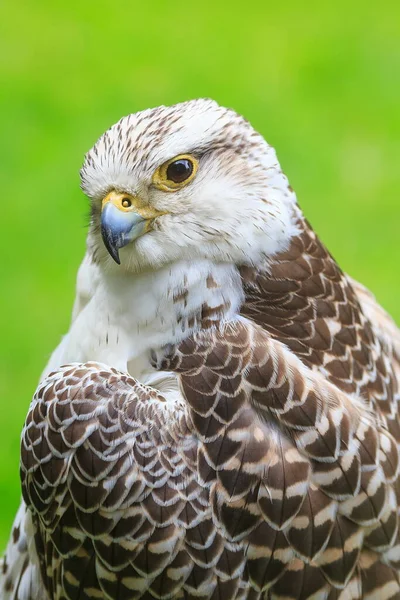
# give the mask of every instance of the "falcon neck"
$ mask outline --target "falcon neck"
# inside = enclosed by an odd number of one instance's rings
[[[183,261],[152,272],[128,276],[115,270],[111,273],[104,272],[101,287],[97,293],[98,299],[96,306],[101,308],[101,314],[107,313],[108,322],[107,330],[116,333],[107,337],[108,349],[112,341],[118,334],[118,347],[114,350],[120,355],[123,347],[124,359],[130,364],[139,357],[146,355],[150,349],[158,349],[167,344],[177,343],[197,330],[209,327],[238,313],[243,300],[243,293],[239,270],[232,264],[215,264],[207,260],[189,262]],[[131,373],[137,376],[137,369],[132,367]]]

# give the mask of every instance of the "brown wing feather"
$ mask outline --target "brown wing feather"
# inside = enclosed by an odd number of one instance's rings
[[[203,489],[196,482],[191,464],[196,460],[196,441],[188,437],[185,416],[178,411],[174,418],[174,427],[166,427],[166,403],[156,392],[137,383],[126,375],[93,362],[85,365],[68,366],[49,376],[39,387],[29,411],[21,443],[21,478],[24,499],[34,518],[36,548],[41,560],[43,580],[51,598],[136,598],[149,589],[149,597],[168,596],[181,587],[194,565],[190,552],[182,553],[183,531],[199,521],[206,523],[210,512]],[[221,554],[225,548],[212,539],[205,552],[197,551],[205,564],[206,589],[215,588],[218,580],[208,563],[214,553]],[[178,443],[180,455],[174,450]],[[168,564],[169,574],[164,571]]]
[[[374,413],[371,404],[341,390],[316,371],[309,368],[284,345],[258,326],[248,322],[239,322],[218,332],[202,334],[181,344],[178,350],[158,359],[157,368],[176,370],[180,375],[182,391],[192,412],[197,435],[202,439],[205,469],[204,482],[215,481],[214,519],[232,541],[248,540],[247,564],[251,585],[260,591],[270,589],[273,598],[290,586],[284,572],[313,568],[320,573],[321,590],[352,588],[361,590],[353,598],[363,598],[376,584],[368,577],[368,568],[375,574],[378,562],[392,583],[387,590],[400,594],[397,570],[397,502],[399,462],[397,443],[386,427],[384,418]],[[298,577],[304,588],[293,588],[292,595],[285,591],[287,598],[309,597],[318,577]],[[371,598],[379,598],[387,592],[380,588]],[[242,449],[239,442],[245,439],[247,445]],[[232,454],[223,454],[228,445]]]
[[[242,266],[242,278],[246,296],[241,313],[268,331],[272,337],[282,342],[309,367],[320,372],[340,389],[367,401],[374,410],[384,418],[391,433],[400,441],[400,427],[398,405],[400,398],[400,332],[387,314],[377,304],[370,293],[343,273],[306,221],[298,223],[302,233],[292,241],[290,248],[259,268]]]
[[[373,293],[360,283],[351,278],[347,274],[347,278],[351,284],[356,294],[361,307],[364,313],[372,324],[378,336],[381,340],[383,345],[392,349],[394,360],[394,366],[400,370],[400,330],[390,315],[380,306]]]
[[[308,367],[285,346],[255,324],[243,320],[220,332],[206,331],[159,358],[156,367],[177,371],[186,403],[171,408],[161,395],[123,374],[94,363],[64,367],[41,384],[31,406],[22,438],[22,482],[25,501],[33,515],[36,545],[50,597],[169,598],[183,593],[187,598],[306,598],[331,595],[335,591],[355,589],[353,597],[393,598],[400,593],[397,569],[397,490],[398,458],[396,442],[367,404],[353,398]],[[376,569],[385,571],[385,581],[376,579]]]
[[[242,533],[252,527],[244,511],[242,520],[236,502],[231,503],[237,519],[231,524],[229,536],[214,524],[214,514],[226,508],[220,504],[215,484],[214,467],[238,457],[243,460],[246,441],[228,443],[221,455],[216,446],[205,446],[197,436],[191,417],[184,404],[170,404],[154,390],[141,385],[125,374],[95,363],[69,365],[52,374],[40,385],[30,407],[21,442],[21,477],[24,500],[33,516],[36,548],[42,566],[42,575],[49,597],[57,599],[116,598],[218,598],[226,600],[244,597],[250,587],[245,570],[246,543]],[[220,419],[231,419],[222,402],[216,409]],[[248,490],[245,476],[242,482],[245,487],[236,498],[241,503]],[[275,545],[282,546],[283,539],[281,535]],[[211,380],[203,388],[211,390]],[[237,408],[241,411],[239,398]]]

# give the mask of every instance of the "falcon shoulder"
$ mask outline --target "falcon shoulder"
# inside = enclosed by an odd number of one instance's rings
[[[306,221],[299,223],[301,234],[293,240],[288,250],[275,257],[274,261],[255,267],[247,266],[240,268],[246,297],[240,313],[267,330],[273,338],[282,342],[311,369],[319,372],[329,381],[347,393],[363,399],[377,416],[384,419],[389,431],[400,441],[400,427],[398,405],[400,398],[400,336],[399,329],[366,289],[344,274]]]

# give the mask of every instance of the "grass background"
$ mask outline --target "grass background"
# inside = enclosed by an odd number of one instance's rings
[[[4,547],[19,499],[18,463],[20,430],[38,377],[50,353],[68,327],[74,292],[75,273],[83,254],[87,205],[79,189],[78,172],[84,153],[107,127],[121,116],[148,107],[208,95],[244,114],[272,143],[309,219],[344,269],[373,289],[384,306],[400,320],[399,238],[400,234],[399,188],[400,184],[400,6],[397,2],[347,1],[305,3],[295,0],[273,3],[264,0],[242,3],[203,0],[199,3],[163,1],[38,0],[3,3],[0,9],[0,177],[1,181],[0,290],[1,339],[0,350],[0,508],[0,550]]]

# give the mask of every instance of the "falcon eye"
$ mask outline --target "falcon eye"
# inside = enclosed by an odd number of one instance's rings
[[[122,199],[121,203],[124,208],[128,208],[132,206],[132,203],[130,199],[126,197]]]
[[[185,181],[192,174],[193,170],[193,163],[188,159],[179,159],[169,164],[166,171],[167,179],[175,183],[181,183]]]
[[[164,164],[157,168],[153,176],[152,182],[159,190],[170,192],[177,191],[189,183],[195,177],[198,166],[198,161],[193,155],[179,155],[164,163]]]

